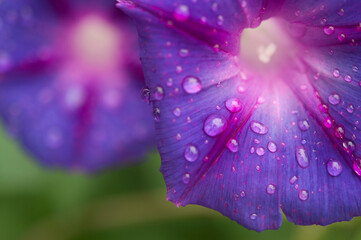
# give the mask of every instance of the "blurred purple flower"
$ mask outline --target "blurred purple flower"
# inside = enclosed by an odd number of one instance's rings
[[[78,171],[94,171],[111,166],[135,161],[153,145],[153,122],[151,118],[151,109],[139,98],[139,93],[144,84],[143,74],[139,60],[136,33],[127,17],[116,9],[114,2],[100,1],[36,0],[23,1],[19,0],[5,0],[0,2],[0,113],[9,132],[16,138],[45,166],[65,168]]]
[[[361,34],[361,2],[356,0],[326,0],[314,1],[282,0],[276,1],[258,0],[252,1],[238,0],[120,0],[118,6],[135,19],[140,36],[141,56],[147,84],[154,95],[161,91],[163,97],[151,99],[158,121],[156,125],[159,149],[162,159],[162,170],[168,189],[168,199],[178,205],[199,204],[216,210],[250,229],[258,231],[279,228],[282,222],[281,208],[290,221],[303,225],[317,224],[324,225],[361,215],[361,190],[360,186],[361,164],[360,104],[361,56],[360,40]]]

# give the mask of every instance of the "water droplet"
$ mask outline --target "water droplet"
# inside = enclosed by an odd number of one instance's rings
[[[160,109],[158,108],[154,108],[153,111],[153,117],[155,121],[160,121]]]
[[[185,21],[190,17],[190,13],[189,8],[187,5],[182,5],[184,4],[180,5],[175,9],[174,13],[174,17],[177,21],[181,22]]]
[[[217,23],[219,26],[223,25],[224,21],[224,19],[222,15],[219,15],[217,18]]]
[[[358,72],[359,70],[359,69],[355,64],[353,67],[352,65],[352,69],[354,72]]]
[[[340,175],[342,171],[342,165],[340,161],[332,159],[330,159],[327,163],[327,170],[330,175],[335,177]]]
[[[233,196],[233,200],[236,201],[238,201],[240,197],[239,196],[236,192]]]
[[[361,160],[360,158],[356,158],[353,162],[353,169],[355,173],[359,176],[361,176]]]
[[[335,32],[335,28],[332,26],[325,26],[324,29],[324,33],[327,35],[331,35]]]
[[[157,86],[154,91],[153,96],[155,100],[162,100],[164,97],[164,91],[163,87],[159,86]]]
[[[307,131],[310,127],[310,126],[307,120],[300,120],[299,122],[298,120],[298,125],[299,129],[303,131]]]
[[[352,79],[351,75],[347,74],[346,76],[345,74],[344,80],[349,83],[353,80]]]
[[[328,115],[323,122],[324,126],[327,128],[331,128],[332,126],[332,120]]]
[[[196,146],[192,144],[188,144],[185,149],[184,156],[187,161],[191,162],[195,162],[199,157],[199,150]]]
[[[336,93],[332,93],[334,94],[329,95],[328,100],[330,104],[335,105],[339,104],[340,102],[340,96]]]
[[[298,196],[301,201],[305,201],[308,200],[309,196],[309,194],[307,190],[303,189],[304,190],[300,190],[298,194]]]
[[[227,148],[232,152],[234,152],[232,153],[238,152],[239,148],[239,145],[236,139],[233,138],[229,140],[227,144]]]
[[[338,15],[340,16],[344,16],[345,13],[344,8],[343,10],[342,8],[338,10]]]
[[[338,69],[334,69],[333,74],[334,77],[336,78],[340,77],[340,71]]]
[[[293,185],[298,179],[298,177],[296,176],[294,176],[289,179],[289,183]]]
[[[179,56],[181,57],[185,57],[189,56],[189,50],[187,49],[180,49],[178,53]]]
[[[340,126],[336,126],[334,132],[335,137],[339,139],[343,139],[345,136],[345,130],[344,126],[338,125]]]
[[[307,151],[303,146],[300,146],[296,148],[296,158],[298,165],[302,168],[307,168],[309,165],[309,161]]]
[[[184,184],[188,184],[190,181],[190,174],[189,173],[185,173],[182,178],[182,180]]]
[[[250,124],[250,127],[253,132],[257,134],[264,135],[268,133],[268,128],[262,123],[256,121],[252,121]]]
[[[341,43],[342,42],[346,39],[346,35],[344,33],[340,33],[339,35],[338,33],[338,39]]]
[[[245,191],[241,191],[240,195],[242,199],[243,198],[246,196],[246,192]]]
[[[276,186],[272,184],[268,184],[270,185],[267,185],[266,190],[267,194],[272,195],[274,194],[276,190]]]
[[[194,94],[200,92],[202,89],[202,85],[200,79],[196,77],[192,76],[188,76],[184,78],[182,84],[184,91],[189,94]]]
[[[173,79],[172,78],[168,78],[166,85],[169,87],[172,87],[173,85]]]
[[[270,141],[267,146],[268,150],[272,153],[275,153],[277,150],[277,146],[275,142],[271,141]]]
[[[217,114],[212,114],[205,120],[203,129],[205,133],[209,136],[213,137],[218,135],[225,131],[225,130],[227,127],[227,121],[225,117],[221,115]]]
[[[265,149],[262,147],[258,147],[256,150],[256,154],[259,156],[263,156],[265,153]]]
[[[177,107],[173,109],[173,114],[177,117],[181,116],[181,109],[178,107]]]
[[[256,220],[257,219],[257,215],[258,214],[255,213],[251,214],[249,218],[252,220]]]
[[[231,112],[233,113],[238,112],[241,110],[241,103],[240,99],[236,98],[231,98],[229,99],[225,102],[225,104],[226,108]]]
[[[144,102],[149,103],[150,101],[150,89],[148,87],[144,87],[141,91],[141,98]]]
[[[348,152],[346,153],[351,154],[355,149],[355,143],[353,141],[349,140],[348,141],[344,141],[342,145],[345,152]]]
[[[352,114],[354,111],[354,107],[351,103],[350,105],[348,105],[346,109],[348,113]]]

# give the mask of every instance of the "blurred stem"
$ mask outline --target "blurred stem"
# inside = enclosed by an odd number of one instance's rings
[[[59,240],[70,239],[76,236],[77,234],[90,229],[93,231],[102,230],[117,227],[123,227],[129,225],[146,223],[154,221],[169,220],[191,217],[208,216],[215,216],[220,215],[215,212],[203,207],[197,206],[188,206],[180,211],[174,204],[167,201],[164,192],[157,191],[133,194],[129,194],[122,196],[118,196],[99,201],[63,214],[52,217],[37,224],[19,239],[26,240]]]

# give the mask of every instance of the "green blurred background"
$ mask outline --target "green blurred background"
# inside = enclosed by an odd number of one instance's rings
[[[176,239],[245,239],[249,240],[260,239],[322,240],[345,239],[357,240],[361,239],[361,217],[349,222],[339,223],[326,227],[313,226],[307,227],[297,226],[285,220],[280,230],[258,233],[248,230],[218,213],[212,210],[197,206],[188,206],[184,208],[178,208],[171,203],[166,201],[166,189],[161,173],[159,172],[160,160],[156,152],[149,155],[144,163],[124,169],[115,169],[95,175],[69,174],[58,171],[47,171],[38,165],[18,147],[14,141],[6,137],[4,131],[0,129],[0,151],[1,155],[0,168],[0,240],[20,239],[25,240],[80,240],[145,239],[149,240]]]

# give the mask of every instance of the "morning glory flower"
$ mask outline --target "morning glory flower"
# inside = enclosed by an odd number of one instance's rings
[[[85,1],[36,0],[26,1],[5,0],[0,2],[0,113],[7,131],[13,136],[37,159],[45,166],[64,168],[77,171],[96,171],[106,167],[134,162],[152,146],[153,123],[150,108],[140,99],[139,94],[144,84],[143,75],[139,59],[136,33],[127,17],[116,9],[113,2]]]
[[[120,0],[118,6],[135,20],[140,35],[141,58],[148,86],[152,95],[162,90],[163,98],[151,98],[157,119],[156,126],[158,146],[162,159],[161,169],[167,185],[168,199],[178,206],[197,204],[214,209],[246,227],[257,231],[279,228],[282,222],[281,210],[289,221],[302,225],[320,224],[325,225],[350,219],[361,214],[361,190],[360,186],[361,164],[360,106],[361,54],[360,40],[361,34],[361,2],[354,0],[337,0],[303,1],[289,0],[277,1],[257,0],[253,1],[241,0]]]

